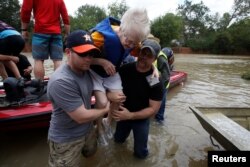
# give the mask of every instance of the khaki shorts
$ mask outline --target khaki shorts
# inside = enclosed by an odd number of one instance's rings
[[[49,157],[49,161],[48,163],[49,167],[78,167],[80,166],[81,152],[83,156],[87,157],[91,156],[95,154],[97,150],[97,138],[96,129],[92,127],[92,130],[86,135],[82,138],[75,141],[64,143],[56,143],[50,140],[48,141],[49,143],[50,152]]]

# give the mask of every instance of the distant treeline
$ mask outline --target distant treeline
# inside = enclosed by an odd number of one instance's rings
[[[250,55],[250,0],[234,0],[234,4],[231,10],[225,13],[221,17],[218,13],[210,14],[210,10],[202,1],[193,5],[192,1],[185,0],[183,4],[179,4],[177,10],[176,14],[172,13],[167,13],[152,20],[151,25],[151,31],[153,35],[160,39],[162,47],[170,46],[171,47],[189,47],[193,52],[202,53],[225,54]],[[120,19],[123,13],[130,7],[126,4],[125,0],[121,0],[121,2],[116,1],[116,2],[109,4],[107,10],[106,9],[91,5],[84,5],[79,7],[73,16],[70,16],[71,20],[71,30],[81,29],[88,30],[90,29],[107,16],[111,16]],[[20,5],[18,0],[0,0],[0,19],[10,24],[18,30],[20,30]],[[30,36],[32,34],[33,25],[31,21],[30,32]]]

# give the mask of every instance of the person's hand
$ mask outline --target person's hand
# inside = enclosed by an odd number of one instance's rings
[[[122,106],[121,107],[120,105],[119,110],[115,110],[112,112],[112,116],[114,120],[119,121],[124,120],[128,120],[132,119],[133,115],[133,113],[131,112],[126,108]]]
[[[113,75],[117,72],[116,71],[115,67],[110,61],[103,59],[103,61],[102,65],[107,74],[112,76]]]
[[[10,56],[11,61],[15,62],[13,63],[18,63],[19,62],[19,58],[15,56]]]
[[[121,103],[125,102],[126,98],[126,97],[123,92],[107,92],[107,96],[110,101],[112,102]]]
[[[31,74],[33,68],[30,66],[28,68],[24,69],[24,75],[26,76],[30,74]]]

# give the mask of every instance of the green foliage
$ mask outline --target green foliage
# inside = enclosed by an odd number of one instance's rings
[[[233,9],[231,15],[231,21],[234,20],[238,21],[243,20],[248,17],[249,17],[250,13],[250,1],[248,0],[234,0],[234,4]]]
[[[192,49],[193,50],[199,52],[208,53],[212,50],[213,46],[212,45],[214,41],[215,35],[212,33],[209,34],[209,35],[198,38],[192,38],[187,41],[187,46],[191,47]]]
[[[152,22],[151,25],[151,31],[153,35],[161,40],[161,42],[160,42],[162,46],[170,46],[170,42],[174,39],[175,39],[179,40],[181,37],[182,27],[183,29],[182,21],[181,17],[175,15],[171,13],[167,13],[163,16],[159,17]]]
[[[116,1],[108,5],[108,15],[115,18],[120,19],[121,19],[122,15],[130,8],[127,5],[125,0],[123,0],[119,3]]]
[[[179,5],[177,10],[179,15],[182,17],[185,27],[183,31],[183,35],[185,44],[184,45],[192,48],[193,50],[221,54],[226,54],[241,53],[245,54],[250,52],[250,31],[249,27],[250,11],[250,0],[234,0],[234,5],[231,11],[223,14],[221,19],[218,14],[212,15],[208,15],[209,9],[203,4],[202,0],[199,4],[192,4],[193,1],[185,0],[183,5]]]
[[[228,30],[232,38],[232,45],[234,50],[233,51],[237,53],[241,53],[250,52],[250,17],[245,19],[239,22],[232,25],[231,26]]]
[[[215,40],[213,44],[213,51],[217,54],[226,54],[231,53],[232,47],[231,48],[232,43],[232,39],[230,34],[227,32],[221,32],[216,35]]]
[[[226,30],[231,21],[231,15],[228,13],[224,13],[222,18],[220,20],[218,24],[218,30],[221,31],[222,29],[222,31]]]
[[[163,47],[172,45],[174,40],[177,45],[181,42],[182,46],[188,46],[195,50],[209,53],[232,54],[250,54],[250,0],[234,0],[234,4],[231,11],[225,12],[221,18],[217,12],[215,15],[208,15],[209,9],[201,2],[193,5],[191,0],[185,0],[183,4],[179,5],[177,9],[178,13],[176,14],[170,13],[166,13],[162,16],[156,18],[152,21],[151,28],[152,34],[159,38]],[[118,0],[108,5],[108,11],[100,7],[89,5],[80,6],[74,16],[70,16],[71,24],[71,30],[82,29],[89,30],[102,20],[108,15],[120,19],[125,11],[129,8],[127,5],[125,0]],[[9,24],[18,30],[20,30],[20,6],[18,0],[0,0],[0,19]],[[31,19],[30,27],[32,30],[33,23]]]
[[[192,2],[187,0],[185,0],[183,5],[178,5],[178,14],[182,17],[185,26],[183,30],[184,41],[187,42],[189,39],[194,38],[195,38],[206,31],[206,22],[208,18],[209,20],[208,11],[209,13],[209,8],[204,5],[202,1],[200,3],[196,4],[192,4]]]
[[[106,17],[106,15],[105,10],[96,6],[86,5],[82,6],[80,6],[75,14],[75,15],[73,18],[71,15],[71,30],[73,31],[79,29],[88,30],[92,28],[98,23]]]
[[[21,26],[20,15],[20,8],[19,1],[17,0],[0,0],[0,20],[1,20],[5,22],[15,28],[15,29],[19,31]]]

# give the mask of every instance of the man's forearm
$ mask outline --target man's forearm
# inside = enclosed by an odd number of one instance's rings
[[[29,23],[27,23],[21,22],[21,30],[23,31],[27,30],[26,31],[28,30]]]
[[[64,25],[65,34],[67,37],[70,33],[70,25]]]

